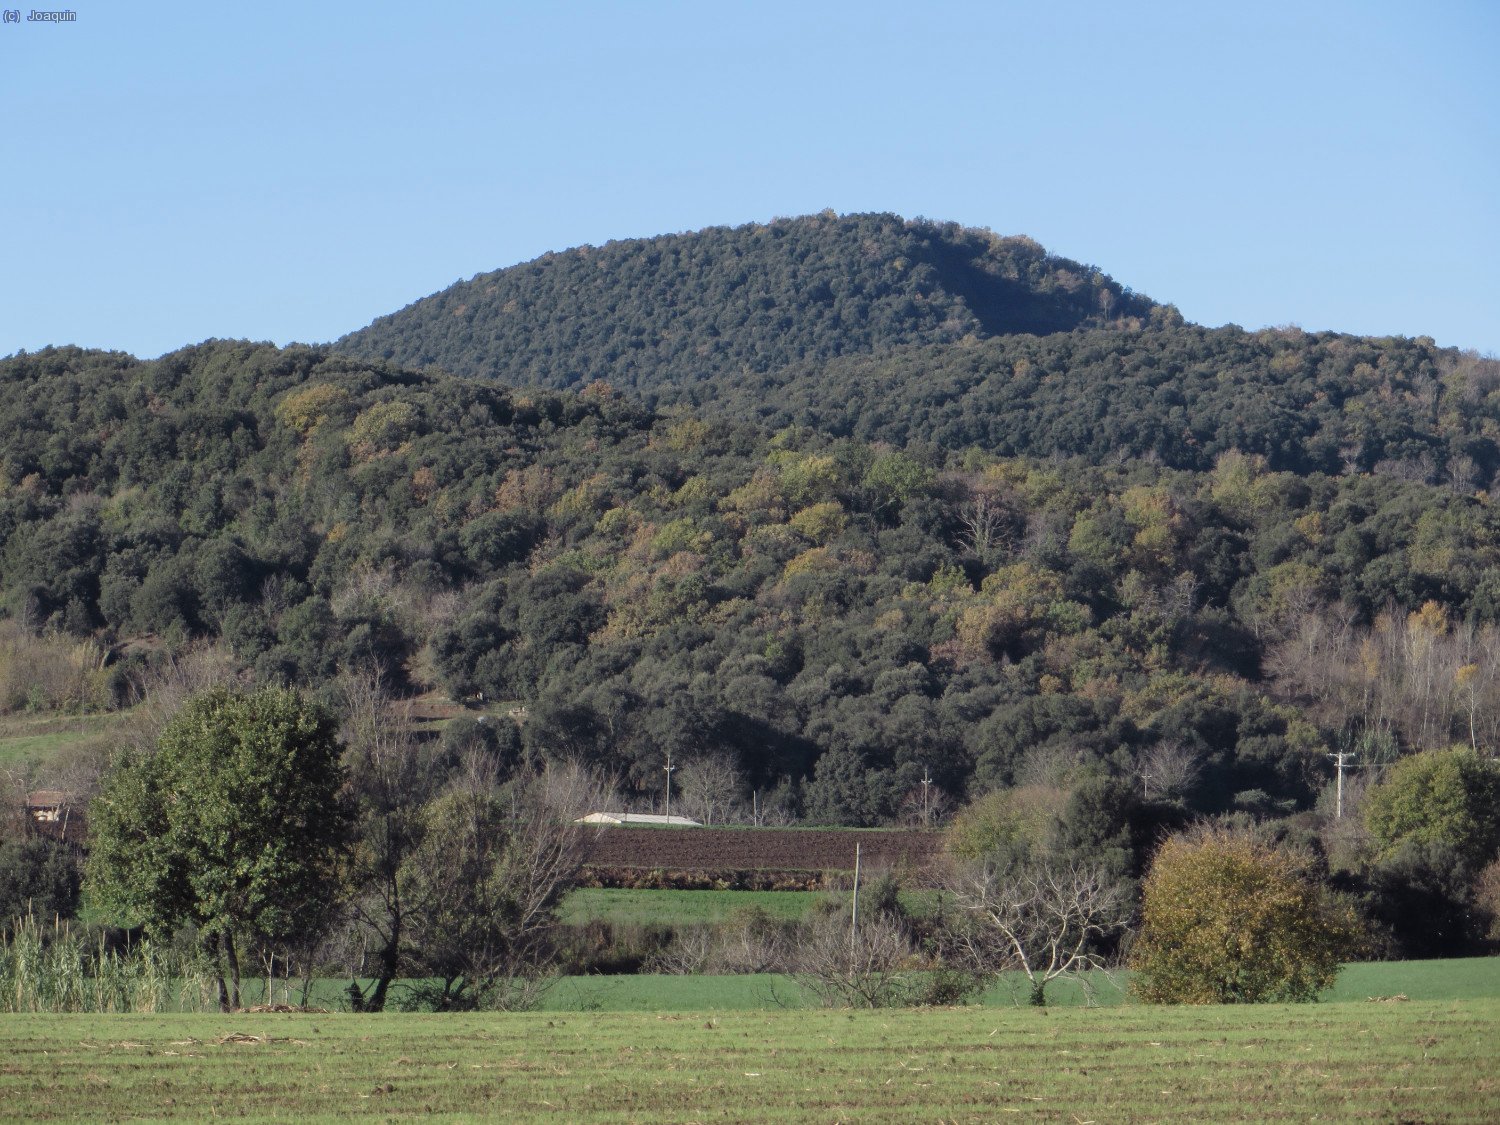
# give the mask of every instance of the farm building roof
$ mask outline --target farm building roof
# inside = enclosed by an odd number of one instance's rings
[[[653,814],[611,813],[595,812],[576,819],[574,823],[585,824],[633,825],[643,825],[694,827],[702,826],[700,822],[682,816],[674,815],[669,816]]]

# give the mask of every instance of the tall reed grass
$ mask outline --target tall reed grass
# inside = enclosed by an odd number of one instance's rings
[[[29,916],[16,922],[8,937],[0,937],[0,1013],[92,1013],[194,1011],[216,1009],[212,972],[201,953],[184,953],[143,938],[121,950],[109,949],[102,934],[92,938],[76,933],[68,923],[44,924]]]

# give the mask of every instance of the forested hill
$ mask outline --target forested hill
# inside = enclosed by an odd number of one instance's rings
[[[1472,480],[1438,484],[1397,472],[1276,473],[1258,456],[1224,452],[1209,471],[1176,470],[1150,460],[1025,459],[915,445],[905,450],[793,427],[775,434],[740,422],[651,412],[614,390],[527,391],[352,359],[320,349],[214,342],[150,361],[64,348],[0,361],[0,591],[8,634],[69,639],[46,662],[0,643],[0,709],[122,703],[143,664],[215,642],[253,679],[325,689],[340,668],[381,667],[391,685],[525,703],[526,724],[469,725],[510,768],[521,754],[592,761],[650,789],[668,748],[683,762],[722,760],[784,805],[825,823],[870,824],[897,817],[927,771],[954,798],[994,785],[1027,784],[1053,799],[1094,801],[1109,831],[1147,831],[1147,820],[1120,812],[1130,791],[1194,812],[1306,809],[1326,776],[1326,749],[1357,745],[1368,760],[1460,739],[1494,750],[1500,741],[1500,512]]]
[[[1500,364],[1423,339],[1358,337],[1281,328],[1250,332],[1231,326],[1212,330],[1174,320],[1141,330],[1095,329],[1041,336],[1017,335],[953,345],[915,346],[671,388],[658,399],[772,426],[803,425],[828,433],[896,444],[931,443],[949,450],[973,448],[1008,456],[1081,456],[1097,463],[1119,458],[1149,457],[1176,468],[1208,469],[1227,451],[1265,456],[1272,468],[1303,473],[1378,472],[1471,485],[1489,483],[1500,462]]]
[[[941,343],[1015,333],[1051,334],[1084,325],[1147,318],[1156,306],[1088,266],[1048,255],[1032,240],[887,214],[837,215],[829,214],[582,247],[463,281],[340,339],[336,349],[356,356],[527,385],[567,388],[602,380],[646,397],[680,384],[773,371],[791,364],[914,344]]]
[[[651,407],[674,405],[778,428],[794,423],[837,436],[1031,457],[1151,458],[1175,468],[1207,469],[1229,451],[1265,456],[1271,468],[1302,473],[1378,472],[1461,486],[1488,485],[1500,462],[1500,365],[1419,339],[1357,337],[1287,328],[1256,331],[1186,325],[1174,307],[1155,305],[1088,267],[1050,256],[1028,239],[889,215],[825,215],[579,248],[460,283],[339,340],[334,349],[349,355],[526,385],[566,388],[602,381]]]

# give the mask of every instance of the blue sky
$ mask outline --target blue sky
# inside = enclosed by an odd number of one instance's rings
[[[0,24],[0,355],[62,342],[154,355],[213,336],[325,342],[461,278],[573,245],[820,211],[892,211],[1031,235],[1055,252],[1086,261],[1202,323],[1282,324],[1374,334],[1430,335],[1440,343],[1500,354],[1500,4],[1490,3],[927,3],[187,4],[78,1],[73,24]]]

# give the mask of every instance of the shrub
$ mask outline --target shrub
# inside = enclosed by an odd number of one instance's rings
[[[1141,933],[1131,952],[1132,988],[1144,1001],[1160,1003],[1308,1002],[1334,981],[1341,963],[1356,954],[1361,944],[1359,927],[1351,911],[1308,876],[1305,859],[1250,836],[1221,829],[1204,829],[1170,838],[1159,852],[1144,884]]]

